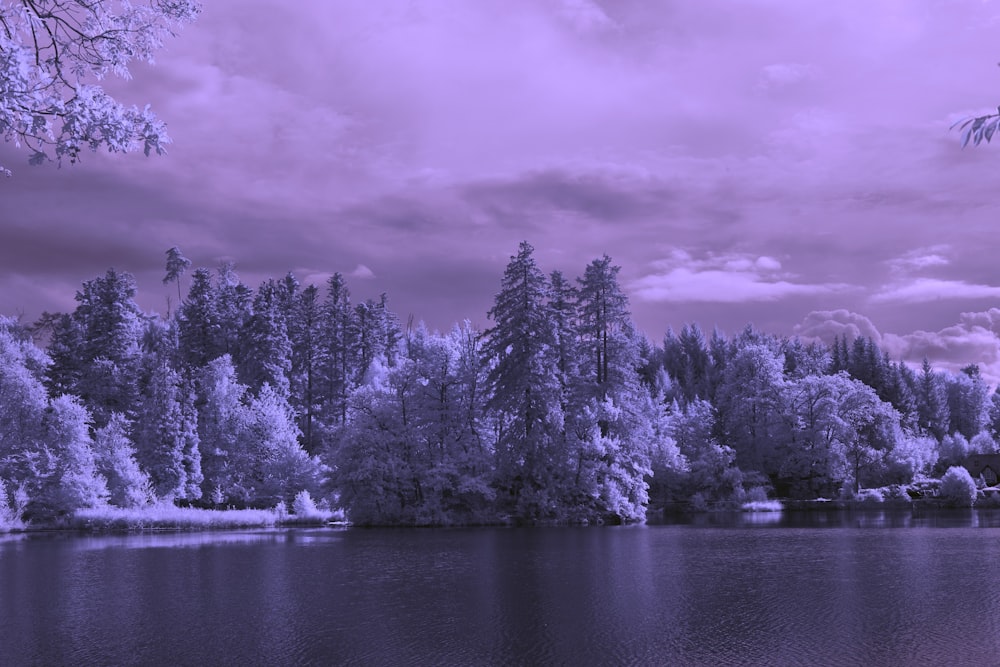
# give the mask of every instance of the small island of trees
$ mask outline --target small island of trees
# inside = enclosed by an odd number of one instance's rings
[[[187,295],[167,317],[140,311],[133,276],[113,269],[82,284],[73,313],[46,314],[30,327],[13,318],[0,319],[0,526],[67,525],[74,518],[116,509],[135,514],[175,507],[272,510],[269,516],[328,515],[335,509],[355,524],[420,525],[559,522],[588,523],[643,521],[649,507],[735,507],[769,498],[812,499],[908,493],[915,481],[941,476],[973,453],[994,453],[1000,430],[1000,402],[972,364],[954,375],[891,361],[870,338],[838,338],[833,345],[767,334],[748,326],[733,337],[687,325],[654,344],[635,328],[611,258],[594,259],[575,280],[537,267],[530,244],[522,243],[506,268],[484,332],[464,322],[445,334],[398,322],[384,296],[353,303],[345,279],[338,272],[323,287],[301,286],[292,274],[250,288],[240,281],[231,265],[193,271]],[[176,248],[169,250],[165,282],[178,282],[190,264]]]

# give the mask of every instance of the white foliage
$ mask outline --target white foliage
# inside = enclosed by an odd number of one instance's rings
[[[940,497],[950,504],[960,507],[970,507],[975,503],[977,492],[975,482],[967,470],[960,466],[953,466],[946,471],[941,480]]]
[[[306,517],[311,517],[319,514],[319,511],[312,497],[308,490],[303,490],[295,495],[293,502],[293,511],[297,516]]]
[[[145,154],[162,154],[170,140],[163,124],[149,108],[127,107],[108,95],[98,83],[110,73],[129,80],[132,61],[154,63],[154,54],[182,24],[196,19],[201,7],[195,0],[149,0],[134,3],[123,0],[99,0],[68,2],[57,0],[0,0],[0,136],[31,151],[29,162],[40,163],[52,158],[48,151],[53,150],[57,160],[78,161],[81,149],[106,147],[110,152],[129,152],[141,147]],[[10,171],[0,166],[0,172],[9,175]]]

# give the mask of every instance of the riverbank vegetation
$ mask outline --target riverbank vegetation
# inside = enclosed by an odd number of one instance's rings
[[[466,322],[443,334],[397,321],[385,297],[353,303],[344,276],[335,273],[323,287],[301,286],[292,274],[251,288],[240,281],[231,265],[192,272],[186,298],[166,317],[139,310],[134,278],[113,269],[81,286],[73,313],[47,314],[30,326],[9,317],[0,321],[0,529],[62,523],[143,526],[157,519],[191,527],[252,516],[206,511],[233,508],[310,521],[341,509],[353,523],[427,525],[498,523],[642,521],[649,506],[773,508],[773,499],[859,498],[877,488],[914,488],[962,463],[969,454],[995,452],[1000,406],[974,364],[954,375],[891,361],[870,338],[839,338],[832,344],[768,335],[749,326],[732,337],[686,325],[655,343],[634,328],[610,257],[595,259],[576,280],[538,268],[530,245],[522,243],[506,268],[484,332]],[[181,283],[190,264],[176,248],[169,250],[165,282]]]
[[[343,513],[318,508],[306,490],[296,495],[291,512],[281,502],[275,508],[261,509],[211,509],[192,507],[179,507],[168,501],[163,501],[143,507],[118,507],[105,503],[97,507],[79,508],[62,524],[70,528],[93,530],[183,529],[190,530],[250,528],[260,527],[325,525],[333,521],[344,522]]]

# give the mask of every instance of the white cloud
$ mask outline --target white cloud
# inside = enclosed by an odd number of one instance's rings
[[[686,251],[674,249],[670,258],[652,263],[657,271],[631,282],[630,287],[638,299],[646,301],[736,303],[758,301],[775,301],[786,297],[827,294],[848,290],[850,286],[842,284],[811,284],[794,282],[792,274],[778,274],[782,264],[773,257],[733,253],[710,255],[704,259],[695,259]]]
[[[870,297],[871,302],[891,302],[916,303],[956,299],[1000,298],[1000,287],[991,285],[973,284],[963,281],[921,278],[908,283],[901,283],[882,287],[877,293]]]
[[[951,263],[946,254],[950,249],[946,244],[923,248],[919,248],[908,252],[896,258],[886,261],[893,273],[905,274],[939,266],[946,266]]]
[[[358,264],[356,268],[349,274],[349,276],[360,279],[371,279],[375,277],[374,272],[370,268],[363,264]]]
[[[760,256],[755,262],[756,267],[764,271],[778,271],[782,268],[782,264],[777,259],[766,256]]]
[[[1000,309],[996,308],[991,308],[986,311],[976,312],[967,312],[961,313],[960,318],[962,324],[968,327],[979,327],[990,330],[996,334],[1000,334]]]
[[[956,372],[970,364],[977,364],[986,381],[995,385],[1000,381],[1000,338],[990,330],[977,326],[958,324],[936,331],[917,331],[902,335],[884,334],[882,348],[893,358],[908,362],[915,368],[926,357],[936,369]]]
[[[880,344],[883,336],[869,318],[863,315],[844,309],[838,309],[830,311],[811,311],[801,323],[795,326],[793,330],[796,335],[805,338],[818,339],[829,345],[838,337],[845,336],[850,340],[860,337],[870,338]]]

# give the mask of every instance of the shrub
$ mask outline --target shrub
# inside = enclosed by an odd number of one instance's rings
[[[863,504],[882,504],[884,501],[884,496],[881,490],[876,488],[868,488],[864,489],[861,489],[855,497],[855,500]]]
[[[975,503],[977,492],[976,484],[969,473],[964,467],[955,466],[948,469],[942,478],[939,495],[947,504],[958,507],[970,507]]]
[[[777,500],[756,500],[743,503],[742,510],[746,512],[782,512],[783,506],[781,502]]]
[[[326,523],[332,519],[334,513],[327,509],[319,508],[307,490],[302,490],[296,494],[292,504],[292,514],[282,517],[280,523],[288,525],[310,525]]]
[[[910,497],[907,486],[902,484],[892,484],[881,489],[883,497],[887,500],[910,500]]]
[[[303,490],[296,494],[293,503],[293,513],[300,516],[314,516],[318,514],[318,509],[308,490]]]

